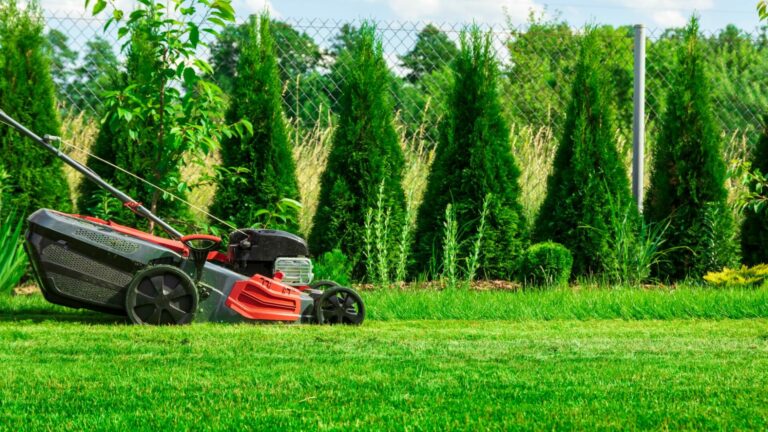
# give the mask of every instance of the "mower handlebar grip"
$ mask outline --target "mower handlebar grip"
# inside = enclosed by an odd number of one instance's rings
[[[222,242],[221,238],[217,236],[202,234],[193,234],[189,235],[185,235],[179,239],[184,243],[191,241],[200,240],[205,240],[217,243],[217,244]]]

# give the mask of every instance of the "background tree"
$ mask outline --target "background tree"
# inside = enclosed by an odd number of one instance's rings
[[[29,2],[23,11],[19,9],[16,0],[9,0],[0,5],[0,108],[38,134],[60,134],[60,124],[55,106],[54,85],[50,72],[50,61],[48,55],[48,43],[43,33],[44,23],[41,10],[36,1]],[[49,207],[63,211],[71,210],[71,201],[61,162],[54,156],[5,126],[0,126],[0,168],[5,170],[9,175],[5,182],[2,200],[4,205],[18,208],[26,212],[42,207]]]
[[[727,203],[727,193],[724,184],[727,169],[721,154],[721,139],[715,123],[710,84],[705,68],[705,54],[699,38],[699,26],[696,18],[692,18],[685,32],[685,42],[679,51],[676,65],[670,78],[672,85],[658,141],[654,150],[654,159],[650,186],[647,194],[644,215],[649,222],[669,221],[669,226],[664,234],[665,247],[678,248],[656,267],[656,276],[671,280],[678,280],[688,277],[699,278],[708,271],[719,270],[724,266],[734,264],[738,255],[734,237],[734,221]]]
[[[752,205],[746,207],[741,232],[741,247],[743,258],[743,263],[750,266],[768,262],[768,206]],[[768,116],[764,117],[763,132],[751,156],[751,168],[758,171],[764,177],[768,172]],[[768,190],[764,189],[765,185],[758,179],[752,179],[750,186],[751,191],[761,196],[768,194]]]
[[[327,115],[330,105],[327,89],[333,86],[317,69],[324,53],[309,35],[299,32],[287,23],[272,19],[270,29],[276,47],[275,54],[277,61],[280,81],[284,88],[283,99],[287,112],[295,114],[304,124],[312,124]],[[228,95],[234,94],[233,81],[236,75],[237,63],[240,51],[245,42],[247,23],[237,26],[231,25],[223,30],[211,48],[210,60],[214,70],[212,78]]]
[[[433,258],[442,257],[443,219],[447,205],[451,203],[460,224],[468,224],[460,241],[463,256],[469,256],[470,239],[476,234],[484,199],[490,193],[491,198],[483,240],[483,248],[478,275],[487,278],[509,278],[515,270],[516,263],[524,249],[527,229],[519,201],[520,189],[518,182],[520,173],[510,149],[508,125],[502,116],[502,104],[498,91],[498,66],[493,54],[490,35],[483,35],[477,27],[462,33],[461,47],[454,64],[454,84],[448,104],[448,117],[428,182],[423,202],[418,212],[414,248],[415,272],[426,272]]]
[[[94,114],[99,115],[103,113],[105,100],[109,91],[115,90],[115,86],[120,67],[119,62],[112,48],[112,44],[98,36],[86,43],[86,52],[80,65],[74,71],[72,81],[66,85],[67,98],[73,106],[88,114]]]
[[[582,40],[561,141],[557,151],[547,185],[547,193],[536,222],[534,237],[536,241],[554,241],[565,245],[574,256],[573,276],[599,274],[614,269],[618,263],[614,242],[618,235],[616,225],[612,223],[615,214],[629,215],[629,224],[637,220],[629,186],[628,176],[617,147],[615,131],[615,112],[611,102],[612,88],[602,60],[597,33],[592,30]]]
[[[409,82],[414,83],[418,81],[424,74],[428,74],[450,64],[456,56],[458,52],[455,44],[450,40],[446,34],[432,24],[428,24],[418,35],[414,47],[407,53],[400,57],[403,66],[411,71],[405,76]]]
[[[376,206],[380,188],[383,183],[383,205],[391,210],[391,227],[402,227],[405,198],[401,183],[404,159],[393,123],[393,107],[389,92],[389,72],[384,58],[381,42],[376,38],[374,26],[365,23],[354,36],[354,42],[341,52],[338,60],[349,73],[343,84],[338,111],[339,118],[326,168],[322,175],[319,202],[309,240],[312,253],[317,256],[339,247],[355,264],[355,278],[361,278],[365,267],[362,260],[363,230],[366,211]]]
[[[57,98],[60,103],[65,104],[69,103],[65,89],[73,74],[73,65],[77,58],[77,53],[72,50],[68,45],[68,37],[60,31],[55,29],[51,29],[46,36],[47,42],[47,49],[50,60],[50,67],[51,73],[57,92]]]
[[[263,15],[257,20],[254,16],[242,29],[243,35],[233,87],[232,97],[235,102],[230,104],[227,114],[227,121],[233,123],[245,118],[253,125],[253,134],[231,137],[223,142],[221,152],[223,167],[230,171],[221,177],[212,209],[213,213],[228,219],[238,226],[244,227],[251,226],[257,221],[257,212],[263,208],[275,213],[279,200],[286,198],[298,200],[299,196],[294,164],[283,118],[281,94],[282,87],[278,69],[275,42],[272,38],[270,21],[267,15]],[[288,223],[280,228],[295,232],[298,230],[298,214],[288,216]]]

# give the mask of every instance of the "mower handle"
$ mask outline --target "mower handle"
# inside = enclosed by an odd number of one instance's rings
[[[218,243],[222,241],[220,237],[212,235],[200,234],[191,234],[189,235],[182,236],[180,240],[184,242],[196,240],[206,240]]]
[[[181,236],[180,240],[183,244],[192,250],[203,250],[207,252],[216,248],[223,241],[220,237],[211,235],[201,234],[193,234],[189,235]],[[191,244],[194,241],[206,241],[211,243],[206,247],[197,247]]]

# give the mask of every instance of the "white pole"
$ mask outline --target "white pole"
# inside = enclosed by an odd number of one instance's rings
[[[643,208],[644,180],[644,152],[645,130],[645,35],[645,30],[642,24],[634,25],[634,103],[633,126],[633,192],[639,211],[642,212]]]

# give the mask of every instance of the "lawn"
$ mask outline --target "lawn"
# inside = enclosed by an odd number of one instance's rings
[[[629,290],[625,293],[595,290],[536,293],[500,293],[366,292],[371,318],[360,328],[274,325],[200,325],[157,328],[129,326],[109,316],[50,307],[37,296],[0,300],[0,429],[12,431],[37,430],[368,430],[651,429],[762,429],[768,422],[768,314],[764,290],[721,291],[688,289],[671,292]],[[487,302],[492,309],[506,303],[511,313],[493,312],[484,320],[474,306],[468,319],[435,320],[435,310],[413,316],[420,306],[461,299]],[[719,302],[722,317],[702,319],[692,303]],[[653,308],[670,319],[642,319],[654,314]],[[586,314],[590,303],[599,315]],[[436,312],[450,317],[451,307]],[[556,308],[557,299],[571,299]],[[381,310],[399,304],[397,311]],[[620,316],[630,310],[639,316]]]

